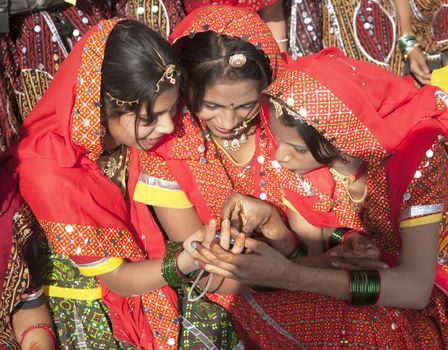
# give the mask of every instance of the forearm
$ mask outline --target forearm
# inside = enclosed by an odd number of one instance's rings
[[[412,17],[411,9],[408,0],[395,0],[397,10],[399,19],[398,23],[400,27],[403,34],[409,34],[413,32],[411,19]]]
[[[348,300],[349,296],[349,280],[348,275],[345,271],[313,268],[301,265],[292,262],[284,272],[286,274],[279,279],[280,287],[290,290],[297,290],[333,297],[340,299]]]
[[[97,276],[104,284],[116,294],[127,297],[144,294],[168,285],[161,274],[163,259],[155,259],[153,260],[146,260],[135,262],[124,261],[118,268],[108,273]],[[179,254],[177,261],[178,269],[182,274],[187,274],[197,269],[192,258],[184,251]]]
[[[259,11],[261,17],[267,24],[273,34],[274,38],[278,41],[281,52],[286,52],[288,47],[288,42],[284,40],[287,39],[286,24],[283,11],[282,0],[280,0],[272,5]]]
[[[413,309],[421,309],[425,307],[431,294],[434,278],[434,274],[429,274],[423,277],[411,268],[406,266],[399,266],[393,268],[380,270],[381,281],[379,298],[376,304],[382,306],[397,307]],[[295,266],[290,266],[280,280],[281,287],[290,290],[299,290],[332,297],[345,300],[349,300],[350,288],[349,276],[346,271],[313,268],[301,265],[299,260]]]
[[[13,314],[12,321],[16,339],[22,343],[22,349],[36,348],[32,346],[38,344],[39,348],[43,350],[49,349],[53,349],[51,336],[44,328],[36,328],[26,334],[26,336],[22,338],[22,333],[34,325],[43,324],[47,324],[51,329],[52,325],[52,321],[48,310],[46,304],[43,304],[35,308],[27,309],[20,309]]]

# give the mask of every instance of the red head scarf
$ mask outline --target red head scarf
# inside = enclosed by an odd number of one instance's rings
[[[215,144],[205,140],[201,129],[189,114],[177,118],[176,133],[170,136],[168,141],[162,144],[156,151],[167,163],[170,170],[195,207],[202,220],[206,223],[212,217],[219,218],[222,205],[225,200],[233,191],[233,186],[221,162],[211,161],[202,162],[208,157],[214,159],[213,153],[217,152]],[[276,42],[267,26],[259,16],[247,9],[227,6],[210,6],[195,10],[181,23],[171,37],[172,42],[185,37],[193,37],[196,33],[212,31],[220,35],[225,35],[238,38],[246,41],[260,49],[269,58],[274,78],[285,69],[285,65]],[[267,152],[267,147],[259,145],[260,149]],[[214,177],[212,181],[208,181],[210,177]],[[219,188],[215,188],[217,183]],[[143,164],[142,169],[146,168]]]
[[[410,182],[425,152],[437,138],[438,134],[446,134],[448,125],[448,116],[446,106],[443,102],[444,94],[434,87],[428,87],[418,90],[393,74],[373,65],[347,58],[337,49],[331,48],[297,61],[297,69],[287,71],[267,89],[267,94],[279,99],[296,112],[299,118],[311,125],[339,149],[350,156],[361,158],[368,162],[376,162],[393,154],[392,158],[388,161],[387,171],[392,207],[392,216],[397,232],[400,205],[405,188]]]
[[[265,55],[269,58],[273,75],[273,79],[285,69],[285,64],[282,58],[278,45],[266,23],[255,13],[248,9],[229,6],[210,6],[197,9],[187,16],[181,24],[175,30],[170,37],[170,41],[174,42],[184,37],[188,36],[192,38],[197,33],[212,31],[221,35],[225,35],[241,39],[253,45],[264,52]]]
[[[25,122],[21,131],[22,137],[20,144],[9,152],[9,157],[13,156],[15,160],[8,163],[9,169],[15,162],[19,171],[21,193],[42,225],[55,252],[63,255],[97,257],[119,257],[135,261],[145,258],[162,258],[165,249],[163,236],[154,222],[146,206],[131,201],[138,175],[138,158],[136,150],[131,150],[127,194],[124,199],[117,186],[104,176],[95,162],[102,149],[100,138],[100,109],[101,71],[106,41],[117,21],[102,21],[90,30],[75,47],[61,67],[47,92]],[[152,330],[159,325],[147,321],[142,313],[142,298],[150,303],[166,303],[165,314],[167,318],[176,316],[177,302],[174,291],[167,287],[163,288],[164,293],[155,291],[144,296],[133,298],[134,311],[129,310],[127,300],[110,292],[103,285],[103,299],[110,308],[116,338],[128,341],[144,349],[155,347],[158,341],[153,338]],[[169,332],[177,337],[178,328],[165,325],[161,334]],[[140,234],[146,234],[146,245],[142,243]],[[159,300],[158,294],[166,296],[164,301]],[[119,244],[112,243],[118,234]]]

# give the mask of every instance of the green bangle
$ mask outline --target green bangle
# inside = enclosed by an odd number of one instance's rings
[[[330,234],[329,239],[329,247],[332,248],[340,244],[343,240],[344,235],[352,231],[354,231],[350,228],[337,228]]]
[[[303,242],[299,242],[297,248],[288,258],[291,260],[302,257],[307,256],[307,247]]]
[[[408,56],[410,52],[418,46],[419,46],[419,43],[415,35],[409,34],[404,34],[398,41],[399,47],[401,52],[404,57],[405,61],[407,61]]]
[[[370,305],[374,305],[377,301],[379,297],[380,293],[380,273],[376,270],[365,270],[361,271],[350,271],[350,295],[349,300],[351,305],[357,306]]]
[[[179,270],[177,264],[177,259],[179,255],[183,249],[183,244],[180,242],[168,242],[166,246],[166,250],[162,264],[161,271],[163,277],[167,284],[172,287],[178,287],[186,285],[190,283],[192,279],[196,277],[200,270],[197,270],[192,272],[187,275],[183,275]]]

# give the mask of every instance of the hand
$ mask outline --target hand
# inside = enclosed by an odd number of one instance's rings
[[[250,234],[267,223],[276,212],[270,205],[260,200],[237,193],[233,193],[230,197],[227,198],[222,209],[222,218],[230,220],[232,222],[232,226],[236,227],[241,231],[247,234]]]
[[[192,257],[196,259],[198,254],[194,248],[197,243],[201,242],[203,246],[209,248],[212,242],[216,237],[216,220],[212,219],[207,225],[205,225],[190,236],[183,242],[183,247],[186,252]]]
[[[381,253],[377,247],[364,235],[357,232],[353,232],[344,237],[343,243],[329,250],[331,256],[338,259],[331,262],[332,267],[340,269],[348,269],[352,270],[367,269],[382,269],[390,267],[383,262],[379,261]]]
[[[417,46],[408,54],[408,59],[410,70],[413,75],[417,80],[417,81],[423,85],[428,85],[431,83],[430,80],[431,74],[426,62],[426,59],[421,48]]]
[[[244,237],[244,244],[245,248],[251,251],[251,254],[236,254],[231,251],[225,251],[219,244],[213,244],[210,250],[200,245],[197,246],[198,253],[202,256],[207,263],[201,262],[201,267],[207,271],[221,276],[225,278],[230,278],[246,284],[250,284],[261,285],[271,287],[281,287],[278,282],[284,280],[286,285],[288,275],[287,271],[295,266],[279,252],[265,243],[252,239],[241,234],[237,237]]]

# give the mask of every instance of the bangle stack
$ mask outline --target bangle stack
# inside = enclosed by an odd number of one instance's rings
[[[381,281],[379,272],[376,270],[365,270],[361,271],[349,271],[350,287],[350,292],[349,301],[351,305],[359,306],[366,305],[374,305],[377,301],[379,297],[380,293],[380,281]]]
[[[420,45],[415,35],[411,34],[404,34],[403,36],[399,38],[398,42],[400,50],[403,56],[405,61],[407,61],[409,53],[418,46],[420,46]]]
[[[307,254],[307,246],[300,240],[295,232],[291,231],[290,232],[290,233],[294,240],[294,245],[290,252],[286,256],[287,258],[292,260],[297,258],[306,256]]]
[[[332,248],[342,243],[344,239],[345,236],[352,232],[358,232],[350,228],[337,228],[330,234],[329,239],[329,247]]]
[[[163,277],[167,284],[172,287],[178,287],[182,286],[187,285],[198,275],[199,270],[194,271],[186,275],[182,274],[179,269],[177,263],[177,259],[179,255],[183,249],[183,244],[180,242],[168,242],[166,246],[166,250],[163,261],[161,271]]]
[[[56,345],[55,342],[56,336],[54,331],[49,324],[43,323],[38,323],[30,326],[21,332],[19,339],[20,339],[19,344],[22,349],[23,345],[23,342],[27,334],[36,329],[41,329],[46,331],[51,339],[53,349],[56,349]]]

